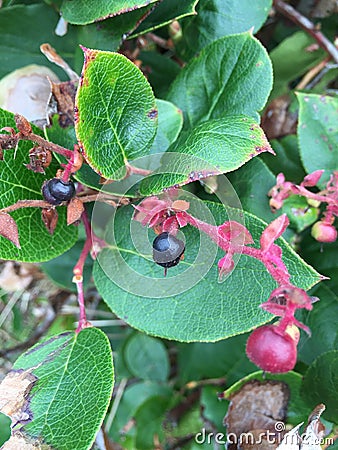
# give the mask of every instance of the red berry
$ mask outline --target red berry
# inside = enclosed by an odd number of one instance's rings
[[[282,373],[287,372],[293,369],[296,363],[297,357],[297,344],[298,340],[287,332],[283,334],[278,333],[276,325],[268,325],[255,329],[248,339],[246,349],[246,354],[251,361],[263,370],[272,373]]]
[[[337,232],[336,228],[332,225],[319,221],[314,224],[311,230],[311,235],[319,242],[328,243],[335,242],[337,238]]]

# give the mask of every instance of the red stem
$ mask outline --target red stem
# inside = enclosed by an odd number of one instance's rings
[[[85,301],[83,287],[83,275],[84,265],[87,257],[90,252],[93,248],[96,242],[101,248],[106,246],[106,242],[102,240],[93,234],[86,210],[81,215],[82,222],[83,222],[86,234],[86,240],[79,258],[76,264],[73,269],[73,275],[74,273],[73,281],[76,285],[77,289],[80,314],[79,323],[76,332],[78,333],[84,328],[91,325],[87,320],[85,306]]]
[[[253,247],[249,247],[244,245],[234,244],[222,238],[218,232],[218,227],[207,223],[193,217],[185,211],[181,211],[180,213],[186,220],[189,224],[209,235],[209,236],[220,248],[226,252],[230,249],[234,253],[241,254],[255,258],[263,263],[270,274],[279,285],[289,284],[290,275],[279,270],[275,263],[271,261],[268,254],[259,249]]]
[[[92,242],[91,229],[90,225],[86,211],[84,211],[81,216],[85,228],[86,234],[86,240],[83,248],[79,258],[73,270],[74,277],[73,278],[73,282],[75,282],[77,288],[79,309],[80,309],[80,316],[78,326],[75,333],[78,333],[84,328],[89,325],[87,321],[85,306],[85,303],[83,287],[83,272],[85,261],[92,247]]]
[[[62,175],[62,181],[67,182],[69,181],[70,175],[71,175],[74,163],[75,152],[73,152],[71,157],[65,167],[64,171]]]
[[[325,50],[332,58],[338,64],[338,50],[333,43],[328,40],[316,27],[311,21],[301,14],[298,11],[288,4],[281,0],[274,0],[273,4],[276,10],[292,21],[297,25],[304,30],[316,40],[319,46]]]

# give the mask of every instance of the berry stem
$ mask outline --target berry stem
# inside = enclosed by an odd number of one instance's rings
[[[72,151],[63,147],[53,143],[46,140],[40,136],[33,133],[25,136],[20,133],[13,135],[7,134],[0,134],[0,146],[4,149],[15,149],[18,144],[21,140],[26,140],[34,142],[45,149],[59,154],[66,157],[69,160],[72,156]]]
[[[246,255],[256,259],[262,262],[270,274],[279,285],[289,284],[290,276],[287,271],[286,267],[280,258],[272,260],[270,254],[258,248],[250,247],[245,245],[235,244],[230,241],[224,239],[219,234],[218,227],[207,223],[193,217],[185,211],[181,211],[180,215],[191,225],[207,234],[220,248],[226,252],[230,250],[234,253]]]
[[[85,301],[83,287],[83,275],[84,265],[87,258],[92,249],[95,258],[96,254],[96,250],[94,253],[94,244],[97,244],[98,247],[103,248],[107,244],[102,240],[95,235],[92,231],[86,210],[80,215],[85,229],[86,235],[86,240],[82,250],[79,258],[76,264],[73,269],[73,275],[74,273],[73,282],[76,284],[78,297],[78,301],[80,312],[79,323],[76,332],[78,333],[84,328],[91,326],[87,320],[85,306]]]
[[[61,181],[67,182],[69,181],[72,170],[74,163],[75,152],[74,151],[71,157],[66,165],[63,173],[61,179],[63,180]]]
[[[50,203],[47,202],[43,200],[20,200],[13,204],[8,206],[0,210],[0,212],[8,213],[17,210],[21,208],[37,207],[44,208],[49,208],[51,207]]]

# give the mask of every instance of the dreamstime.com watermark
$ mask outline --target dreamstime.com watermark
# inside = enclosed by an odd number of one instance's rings
[[[333,438],[328,438],[316,439],[313,435],[309,436],[305,433],[301,435],[295,434],[288,434],[283,436],[281,433],[285,430],[285,424],[282,422],[276,422],[275,427],[275,431],[271,431],[267,430],[258,434],[250,432],[242,433],[239,436],[234,433],[218,433],[210,432],[203,428],[200,432],[195,435],[195,442],[198,444],[215,444],[219,445],[242,444],[260,444],[264,443],[279,444],[284,440],[284,444],[292,446],[301,444],[324,445],[331,445],[335,442]]]

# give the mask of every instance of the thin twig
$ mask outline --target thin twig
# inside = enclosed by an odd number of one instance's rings
[[[113,404],[109,414],[106,421],[105,428],[105,430],[108,434],[114,419],[120,402],[127,384],[128,380],[127,378],[122,378],[117,389]]]
[[[290,5],[281,0],[274,0],[273,4],[276,10],[292,21],[297,25],[304,30],[316,40],[319,46],[325,50],[332,58],[336,62],[338,63],[338,50],[333,43],[326,38],[321,31],[319,31],[313,23]]]
[[[15,148],[20,140],[26,140],[34,142],[45,149],[59,154],[69,159],[73,156],[73,151],[65,148],[57,144],[48,141],[42,137],[34,133],[30,133],[29,135],[24,135],[20,132],[14,135],[8,134],[0,134],[0,144],[3,149]]]
[[[20,200],[13,204],[8,206],[0,210],[0,212],[5,213],[13,212],[14,211],[18,209],[25,208],[35,207],[46,208],[51,208],[51,204],[43,200]]]
[[[331,60],[331,56],[327,56],[326,58],[313,67],[306,73],[302,79],[297,85],[295,88],[296,91],[299,90],[305,89],[308,85],[317,75],[319,73],[326,67],[327,63]]]

